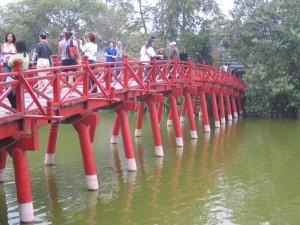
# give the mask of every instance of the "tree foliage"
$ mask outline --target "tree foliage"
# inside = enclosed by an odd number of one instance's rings
[[[246,111],[251,112],[294,112],[300,108],[300,83],[299,79],[300,61],[300,13],[299,15],[300,1],[296,0],[283,1],[279,0],[236,0],[234,9],[232,11],[232,20],[226,19],[220,12],[215,0],[159,0],[155,1],[147,0],[71,0],[67,1],[51,0],[20,0],[0,8],[0,36],[4,37],[5,33],[12,31],[16,34],[17,38],[26,40],[29,49],[33,49],[41,32],[48,33],[53,47],[57,47],[58,37],[65,26],[76,33],[76,36],[81,37],[86,31],[94,31],[97,35],[100,49],[104,47],[109,40],[122,40],[125,46],[127,54],[132,58],[138,58],[140,48],[151,35],[156,36],[156,48],[167,48],[170,41],[177,41],[180,48],[185,47],[192,59],[195,52],[199,50],[206,62],[217,64],[224,59],[230,60],[235,59],[244,63],[247,67],[245,78],[249,85],[249,89],[246,93]],[[219,57],[219,46],[221,42],[227,50]]]
[[[231,41],[231,55],[235,58],[241,59],[247,65],[248,69],[245,78],[250,86],[246,94],[246,110],[249,112],[267,112],[290,113],[296,112],[300,107],[300,41],[300,16],[299,12],[300,6],[300,2],[296,0],[285,1],[275,0],[271,1],[261,0],[239,0],[236,4],[232,14],[234,19],[230,23],[228,31],[228,35]]]

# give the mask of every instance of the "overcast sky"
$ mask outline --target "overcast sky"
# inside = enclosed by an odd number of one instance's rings
[[[225,15],[228,15],[229,10],[233,8],[234,0],[216,0],[219,5],[219,6]],[[6,3],[17,1],[15,0],[0,0],[0,6],[3,5],[8,4]]]

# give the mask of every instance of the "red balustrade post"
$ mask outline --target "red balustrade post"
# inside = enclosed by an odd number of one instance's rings
[[[183,99],[181,107],[180,120],[181,124],[182,123],[186,120],[185,119],[187,108],[185,99]]]
[[[90,114],[78,122],[72,125],[75,127],[75,128],[78,134],[80,142],[81,147],[81,151],[84,165],[85,175],[85,179],[88,190],[98,190],[99,187],[96,172],[96,168],[94,158],[93,149],[93,145],[90,131],[90,127],[94,125],[95,121],[92,117],[98,116],[95,114]]]
[[[241,117],[243,113],[243,112],[241,100],[241,96],[238,96],[237,99],[237,104],[238,102],[237,106],[238,104],[238,110]]]
[[[60,81],[60,77],[61,71],[55,70],[54,72],[53,89],[53,97],[54,103],[59,103],[60,101],[61,90],[63,86],[62,82]],[[60,66],[59,65],[59,61],[57,55],[54,55],[52,56],[53,64],[56,67]]]
[[[48,133],[48,142],[45,156],[44,160],[44,164],[47,165],[54,165],[55,161],[55,154],[56,148],[57,136],[59,123],[55,123],[50,125]]]
[[[228,121],[232,121],[232,114],[231,110],[230,97],[227,93],[226,96],[226,105],[227,117]]]
[[[236,104],[235,98],[233,95],[231,99],[232,105],[233,114],[234,118],[238,118],[238,116]]]
[[[215,121],[215,127],[218,128],[220,127],[220,122],[219,118],[218,109],[216,97],[216,94],[214,90],[211,91],[211,96],[212,106],[213,114]]]
[[[167,126],[172,126],[173,125],[172,114],[172,109],[170,108],[168,113],[167,122]]]
[[[182,130],[180,125],[178,113],[177,105],[175,96],[169,96],[169,101],[171,109],[171,114],[173,122],[175,133],[176,139],[176,143],[178,147],[184,146],[183,145]]]
[[[129,83],[129,76],[128,69],[129,65],[128,60],[128,55],[125,55],[123,56],[124,60],[124,67],[123,71],[124,81],[124,88],[128,88],[129,86],[128,87]]]
[[[204,129],[204,133],[205,132],[209,133],[211,131],[210,128],[208,113],[207,109],[207,105],[205,93],[204,91],[200,91],[201,103],[202,117],[202,121]]]
[[[123,109],[122,108],[118,110],[117,113],[119,117],[121,127],[123,142],[124,149],[127,162],[127,170],[130,171],[135,171],[137,170],[136,166],[136,162],[135,158],[133,145],[132,143],[131,134],[128,121],[127,112]]]
[[[219,101],[220,115],[221,119],[220,120],[221,124],[225,124],[226,123],[225,116],[224,102],[224,98],[223,93],[221,90],[219,96]]]
[[[2,150],[1,152],[0,150],[0,183],[3,182],[4,182],[5,178],[5,172],[6,162],[7,156],[8,154],[6,150]]]
[[[195,123],[193,107],[190,94],[185,92],[184,94],[186,109],[187,107],[188,116],[190,127],[190,134],[192,139],[197,139],[198,137],[196,129],[196,125]]]
[[[144,116],[144,102],[141,101],[139,104],[137,116],[137,120],[136,124],[135,135],[136,137],[140,137],[142,132],[141,133],[142,129],[142,125]]]
[[[15,89],[16,90],[15,97],[16,109],[21,112],[24,112],[25,110],[25,104],[24,93],[24,89],[23,85],[20,81],[21,76],[23,76],[22,63],[20,60],[16,60],[14,66],[14,71],[17,72],[18,72],[18,74],[15,79],[19,81]]]
[[[83,70],[83,95],[84,97],[88,96],[89,92],[89,77],[87,71],[88,66],[89,68],[88,56],[83,56],[81,61],[84,72]]]
[[[113,130],[110,143],[112,144],[116,144],[117,142],[118,137],[120,128],[120,123],[119,116],[116,112],[115,116],[113,128]]]
[[[14,148],[9,149],[10,154],[12,158],[13,162],[15,178],[17,196],[19,207],[19,217],[21,222],[29,223],[34,221],[34,214],[32,200],[32,196],[30,182],[30,178],[27,158],[26,153],[24,150],[17,147],[12,147]]]
[[[163,157],[164,155],[162,144],[160,131],[159,126],[159,122],[155,104],[155,101],[154,97],[151,97],[147,102],[149,110],[150,117],[151,121],[153,138],[154,138],[155,151],[155,155],[158,157]]]

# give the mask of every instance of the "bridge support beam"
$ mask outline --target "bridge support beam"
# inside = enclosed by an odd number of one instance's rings
[[[238,116],[236,104],[235,98],[233,95],[231,99],[232,105],[233,114],[234,118],[238,118]]]
[[[185,93],[184,95],[185,103],[185,107],[187,110],[189,122],[190,128],[190,134],[192,139],[197,139],[198,137],[196,129],[196,125],[195,123],[193,107],[190,94],[189,93]]]
[[[161,119],[163,111],[163,102],[158,102],[157,105],[157,111],[159,124],[160,126],[161,120]]]
[[[167,126],[173,126],[172,112],[172,111],[171,107],[168,114],[167,122]]]
[[[49,128],[48,135],[48,142],[45,156],[44,160],[44,164],[47,165],[54,165],[55,161],[55,154],[57,138],[58,128],[59,125],[56,122],[55,124],[51,124]]]
[[[220,92],[219,97],[219,101],[220,115],[221,121],[220,119],[221,124],[225,124],[226,123],[225,116],[224,101],[224,97],[222,92]]]
[[[220,128],[220,123],[218,109],[216,97],[216,95],[215,91],[212,91],[211,94],[211,98],[212,106],[213,114],[215,122],[215,126],[216,128]]]
[[[129,124],[128,120],[127,113],[124,109],[119,109],[117,112],[120,122],[122,134],[123,142],[125,153],[126,158],[127,162],[127,170],[130,171],[135,171],[137,170],[135,157],[134,152],[134,150],[131,137],[131,133],[129,128]]]
[[[3,182],[4,182],[5,178],[5,172],[6,162],[7,156],[8,154],[6,150],[2,150],[1,152],[0,150],[0,183]]]
[[[142,133],[142,126],[144,115],[144,102],[141,101],[139,104],[137,116],[137,120],[135,132],[135,137],[140,137]]]
[[[26,153],[27,152],[22,149],[17,147],[15,147],[9,150],[9,151],[12,158],[13,162],[15,177],[16,189],[17,193],[17,197],[19,205],[19,214],[20,220],[21,222],[30,223],[34,221],[34,214],[32,200],[32,196],[30,182],[30,178],[29,174],[28,163]]]
[[[185,121],[186,113],[187,110],[186,101],[184,98],[181,106],[180,121],[182,123]]]
[[[237,103],[238,109],[240,116],[242,116],[243,112],[241,101],[241,97],[239,97],[241,96],[237,97],[237,101],[238,105]]]
[[[162,144],[160,131],[159,126],[159,122],[156,108],[155,104],[155,100],[154,97],[151,97],[147,102],[148,105],[151,122],[152,127],[152,131],[154,139],[155,149],[155,155],[158,157],[163,157],[164,155]]]
[[[204,132],[208,133],[211,132],[209,121],[208,113],[207,109],[207,105],[205,93],[204,91],[200,91],[201,102],[202,116],[202,121],[204,129]]]
[[[91,129],[93,129],[93,127],[97,122],[98,118],[98,114],[94,113],[87,116],[80,121],[73,125],[78,133],[80,141],[82,157],[83,159],[85,173],[85,177],[86,183],[88,190],[98,190],[99,186],[97,177],[93,151],[93,138],[91,135]]]
[[[113,130],[111,138],[111,144],[117,144],[117,141],[119,133],[120,127],[120,123],[118,114],[115,114],[114,124],[113,126]]]
[[[227,93],[226,98],[226,105],[227,117],[228,121],[232,121],[232,117],[231,106],[230,101],[230,97]]]
[[[177,105],[175,96],[169,96],[169,101],[171,109],[172,110],[170,110],[173,123],[175,132],[176,140],[176,145],[179,147],[183,146],[182,130],[180,125],[178,113]]]

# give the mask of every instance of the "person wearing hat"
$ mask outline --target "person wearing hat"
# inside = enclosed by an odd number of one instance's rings
[[[177,61],[179,58],[179,51],[177,47],[176,48],[176,43],[177,42],[173,41],[169,44],[171,49],[170,48],[170,53],[169,58],[171,59],[175,58]]]

